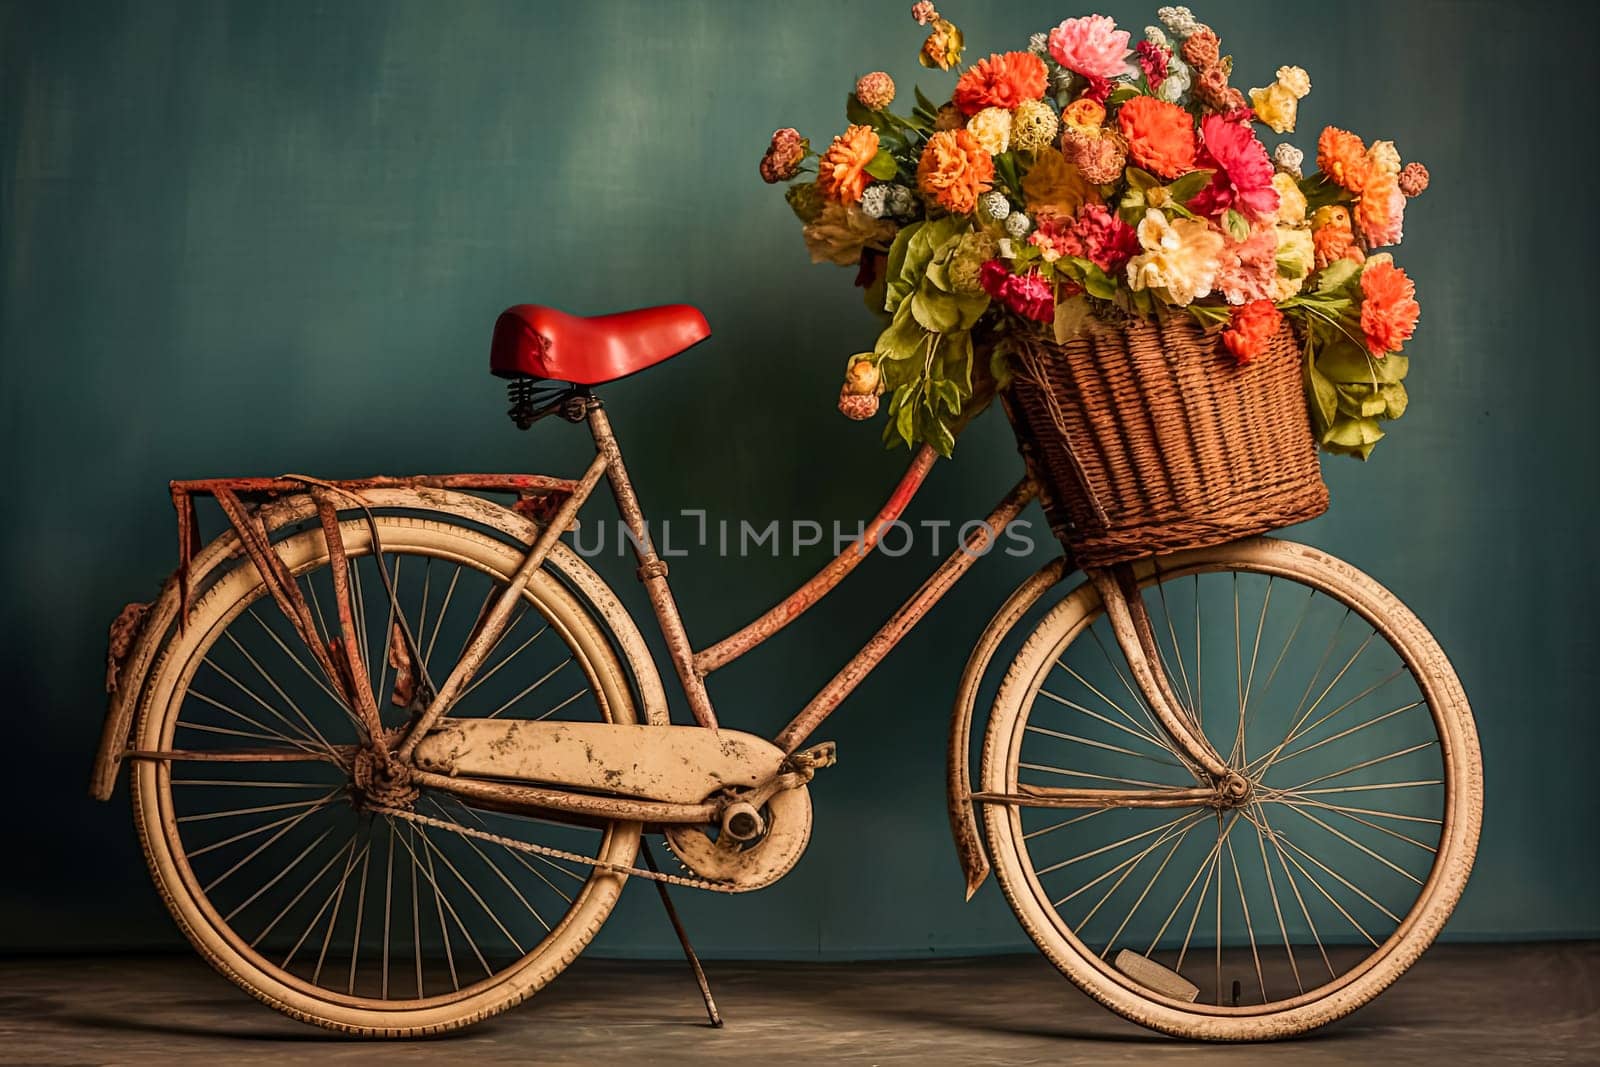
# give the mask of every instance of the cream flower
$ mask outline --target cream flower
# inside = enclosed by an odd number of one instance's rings
[[[1138,228],[1138,236],[1144,252],[1130,260],[1127,270],[1130,287],[1135,291],[1147,289],[1158,290],[1161,297],[1172,305],[1185,306],[1212,291],[1219,265],[1219,255],[1224,245],[1224,238],[1199,219],[1179,219],[1170,222],[1161,210],[1149,210]]]
[[[1027,151],[1034,151],[1048,146],[1053,143],[1058,132],[1060,120],[1053,106],[1042,100],[1027,100],[1018,105],[1012,114],[1011,129],[1011,139],[1014,147]]]
[[[1282,224],[1294,225],[1305,222],[1308,207],[1307,200],[1292,175],[1279,170],[1273,177],[1272,184],[1278,195],[1277,221]]]
[[[979,111],[968,120],[967,129],[974,137],[985,151],[992,155],[1004,153],[1009,147],[1012,122],[1011,112],[1003,108],[989,107]]]
[[[1375,141],[1368,150],[1368,159],[1375,173],[1384,173],[1398,176],[1401,170],[1401,158],[1393,141]]]
[[[802,235],[814,263],[826,261],[842,266],[857,266],[864,248],[883,250],[887,248],[897,229],[892,221],[872,218],[854,204],[846,205],[830,200],[824,205],[816,219],[802,228]]]
[[[1310,92],[1311,84],[1308,73],[1304,69],[1297,66],[1282,66],[1276,70],[1277,83],[1283,86],[1298,99],[1302,99]]]

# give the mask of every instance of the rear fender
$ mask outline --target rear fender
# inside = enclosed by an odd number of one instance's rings
[[[178,618],[181,597],[178,574],[174,573],[138,619],[136,605],[130,605],[113,625],[113,646],[107,681],[109,700],[91,778],[89,794],[100,801],[111,798],[152,666]],[[591,609],[616,644],[618,654],[632,674],[644,722],[660,725],[669,722],[665,691],[643,637],[614,593],[580,557],[558,539],[546,562]],[[527,517],[484,497],[441,488],[365,488],[360,495],[371,508],[433,512],[488,527],[522,544],[531,545],[540,527]],[[230,530],[198,550],[188,568],[191,602],[217,577],[245,557],[236,533]],[[309,495],[293,495],[263,504],[259,513],[268,532],[316,516],[316,504]]]

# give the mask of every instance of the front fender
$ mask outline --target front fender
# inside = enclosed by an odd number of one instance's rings
[[[108,801],[114,789],[124,752],[128,749],[145,684],[179,612],[180,590],[177,574],[170,576],[138,624],[139,630],[108,680],[109,700],[90,783],[90,796]],[[616,643],[619,655],[632,674],[645,723],[668,723],[666,694],[644,640],[613,592],[587,564],[561,541],[555,542],[547,562],[594,611]],[[540,527],[527,517],[484,497],[442,488],[365,488],[360,495],[369,507],[443,513],[453,518],[481,524],[523,544],[532,544]],[[188,583],[192,600],[209,585],[214,572],[246,557],[235,532],[230,529],[197,552],[190,564]],[[314,517],[317,505],[309,495],[293,495],[265,503],[259,511],[264,525],[269,531]]]
[[[964,873],[969,901],[992,869],[983,842],[971,796],[970,757],[972,724],[980,686],[994,656],[1007,635],[1049,589],[1057,585],[1069,570],[1064,556],[1047,563],[1018,586],[993,617],[972,650],[961,678],[952,716],[947,751],[948,815],[957,853]]]

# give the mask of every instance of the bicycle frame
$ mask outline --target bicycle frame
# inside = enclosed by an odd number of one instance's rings
[[[601,402],[591,394],[584,396],[584,415],[596,445],[596,458],[566,496],[429,705],[396,750],[398,760],[409,761],[418,742],[438,722],[493,648],[524,586],[604,476],[632,538],[639,571],[676,674],[698,726],[715,729],[719,722],[704,680],[710,674],[766,642],[825,596],[869,554],[919,489],[936,456],[926,445],[915,454],[898,487],[863,534],[783,601],[742,628],[706,649],[694,651],[669,584],[667,565],[657,555],[619,447]],[[1116,635],[1138,685],[1162,725],[1191,764],[1197,789],[1148,791],[1034,788],[1016,795],[972,795],[971,800],[1059,807],[1163,807],[1194,803],[1197,796],[1227,795],[1240,786],[1217,752],[1192,724],[1160,666],[1159,653],[1130,568],[1087,571],[1101,594]],[[982,522],[772,740],[787,755],[792,757],[855,688],[991,546],[1000,533],[1039,492],[1032,474],[1018,481]]]
[[[728,637],[698,652],[693,649],[669,583],[667,564],[657,556],[646,521],[603,406],[593,395],[585,397],[585,418],[596,445],[596,457],[563,501],[431,702],[395,753],[401,761],[409,760],[417,743],[444,715],[494,646],[528,578],[539,568],[556,538],[566,529],[603,477],[609,482],[617,507],[631,535],[638,570],[677,677],[697,725],[715,729],[719,722],[704,679],[771,638],[829,593],[873,550],[919,489],[937,456],[927,445],[918,451],[894,493],[859,539],[847,547],[782,602]],[[1001,532],[1038,493],[1032,477],[1024,477],[862,647],[772,740],[787,756],[795,753],[868,674],[990,547]]]

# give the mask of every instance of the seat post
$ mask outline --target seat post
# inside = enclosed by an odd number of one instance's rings
[[[591,394],[588,398],[588,420],[597,449],[606,461],[607,475],[620,513],[633,539],[634,552],[639,564],[637,575],[644,585],[693,716],[699,725],[715,729],[717,721],[703,678],[694,665],[694,653],[667,580],[668,566],[657,555],[636,495],[627,474],[620,450],[600,400]]]

